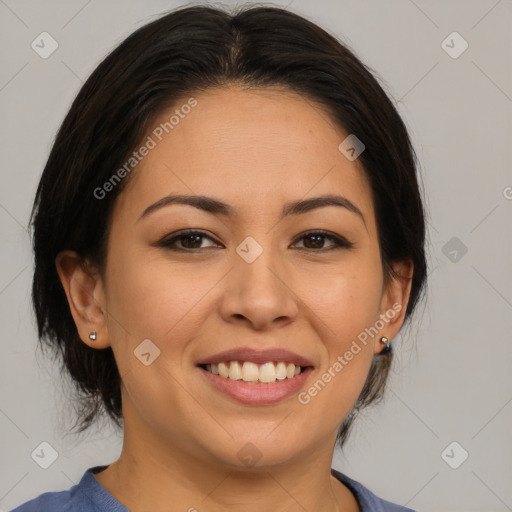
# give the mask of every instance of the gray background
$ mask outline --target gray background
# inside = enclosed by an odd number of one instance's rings
[[[512,44],[512,0],[451,1],[417,0],[376,1],[290,0],[273,2],[308,17],[346,41],[375,72],[407,123],[418,154],[429,212],[430,285],[427,299],[411,329],[395,340],[398,353],[385,401],[362,414],[343,453],[336,451],[332,466],[367,485],[378,495],[422,511],[512,511],[512,388],[511,384],[512,326],[512,177],[511,170]],[[67,385],[58,374],[57,365],[36,352],[37,338],[30,302],[32,259],[26,226],[35,189],[57,129],[81,85],[106,53],[130,33],[162,12],[185,3],[168,1],[28,1],[0,0],[1,81],[0,92],[2,159],[0,189],[0,291],[2,356],[0,360],[0,509],[7,510],[43,492],[67,489],[78,481],[87,467],[113,462],[121,451],[122,441],[106,423],[80,438],[65,435],[73,415],[66,402]],[[42,59],[30,46],[42,31],[48,31],[60,46],[48,59]],[[455,30],[470,44],[457,59],[448,55],[440,43]],[[45,470],[30,455],[45,440],[59,453],[57,459]],[[456,470],[449,466],[460,463],[464,449],[470,455]],[[460,41],[447,39],[454,52],[461,48]],[[454,440],[460,445],[445,451]]]

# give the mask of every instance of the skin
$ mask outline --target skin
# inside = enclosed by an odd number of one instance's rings
[[[119,459],[94,477],[115,497],[133,512],[178,510],[311,511],[356,511],[360,509],[351,491],[329,474],[337,430],[359,396],[374,356],[384,348],[379,336],[394,337],[401,327],[410,292],[411,262],[395,263],[395,270],[407,278],[384,280],[373,204],[369,184],[357,160],[349,161],[337,148],[347,135],[318,105],[296,94],[275,88],[250,89],[231,86],[194,95],[199,104],[138,164],[115,205],[110,232],[106,267],[102,274],[80,266],[75,253],[63,250],[55,261],[81,340],[98,349],[112,346],[122,379],[122,398],[125,429],[123,449]],[[351,361],[307,405],[298,402],[297,394],[273,405],[243,406],[213,388],[194,365],[199,359],[233,347],[287,348],[310,359],[315,369],[302,390],[306,390],[349,349],[353,340],[397,302],[403,308]],[[238,216],[228,218],[201,211],[189,205],[168,205],[138,219],[145,208],[170,193],[212,196],[238,209]],[[344,207],[330,206],[278,220],[284,203],[333,193],[346,197],[360,209],[365,220]],[[166,236],[190,227],[208,234],[189,245],[183,238],[175,243],[184,253],[154,245]],[[160,350],[160,356],[147,367],[133,354],[138,345],[148,337]],[[263,254],[249,264],[234,250],[249,235],[263,248]],[[302,234],[312,230],[324,230],[349,240],[354,246],[337,248],[327,237],[318,243]],[[262,456],[254,467],[247,467],[236,453],[250,441]],[[160,115],[154,126],[169,119],[176,106]],[[88,340],[91,330],[98,332],[96,341]]]

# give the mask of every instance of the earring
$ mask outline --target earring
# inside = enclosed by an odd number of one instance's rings
[[[89,339],[93,341],[97,340],[96,339],[96,331],[92,331],[89,335]]]
[[[383,336],[383,337],[380,338],[380,341],[386,345],[386,346],[382,351],[381,353],[385,353],[390,351],[391,350],[391,346],[390,342],[388,338]]]

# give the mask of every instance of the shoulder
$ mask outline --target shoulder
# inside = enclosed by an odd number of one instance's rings
[[[74,499],[72,490],[65,490],[67,491],[53,492],[46,492],[20,505],[10,512],[44,512],[48,511],[57,512],[64,512],[72,509],[70,507]]]
[[[331,471],[332,475],[339,480],[351,490],[358,501],[361,508],[361,512],[414,512],[413,510],[404,506],[380,498],[362,484],[350,478],[344,474],[332,468]]]
[[[106,466],[97,466],[86,470],[79,483],[73,486],[67,490],[55,492],[46,492],[18,506],[9,512],[97,512],[103,509],[105,504],[110,504],[116,501],[106,490],[102,488],[98,481],[94,478],[93,474],[98,469]],[[114,512],[123,512],[127,509],[118,503],[118,507],[108,508]]]
[[[10,512],[42,512],[46,511],[63,512],[68,509],[67,506],[70,501],[70,495],[69,491],[64,491],[60,492],[47,492],[20,505]]]

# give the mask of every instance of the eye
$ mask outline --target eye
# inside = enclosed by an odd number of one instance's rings
[[[193,252],[208,248],[209,247],[202,247],[202,239],[208,239],[215,242],[213,238],[201,231],[187,230],[189,231],[183,231],[169,238],[165,238],[154,245],[176,251],[189,251]],[[301,235],[297,240],[306,240],[308,246],[298,247],[301,250],[313,250],[314,252],[327,251],[343,248],[350,248],[354,245],[342,237],[322,231],[311,231]],[[325,240],[331,241],[333,245],[327,249],[323,247]]]
[[[183,231],[176,235],[170,238],[165,238],[155,245],[177,251],[192,251],[205,248],[201,246],[201,239],[206,238],[212,240],[214,239],[200,231],[187,230],[189,231]],[[176,247],[176,242],[180,242],[181,247]]]
[[[322,231],[313,231],[302,234],[298,240],[311,240],[310,247],[298,247],[302,250],[317,249],[327,251],[343,248],[349,248],[353,247],[353,244],[345,239],[339,236],[335,235]],[[331,241],[334,245],[326,249],[319,246],[323,245],[326,239]]]

